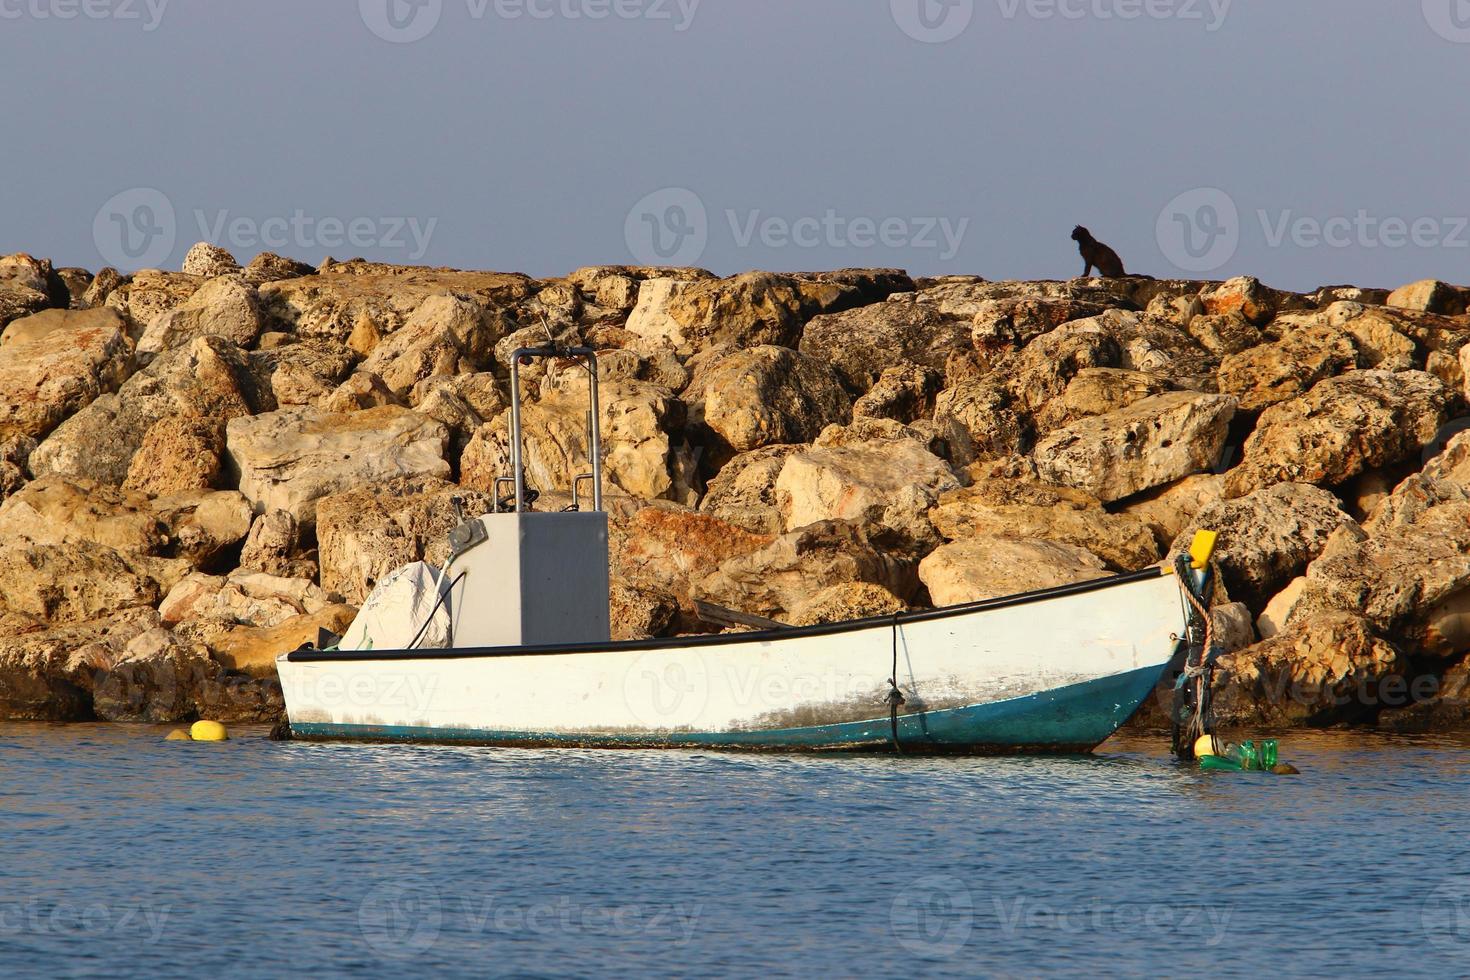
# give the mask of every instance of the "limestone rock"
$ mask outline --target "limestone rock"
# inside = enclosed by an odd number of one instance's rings
[[[925,550],[937,540],[926,514],[941,494],[960,485],[947,463],[931,453],[918,441],[902,438],[878,440],[837,447],[814,447],[787,457],[776,483],[776,500],[788,531],[823,521],[844,520],[864,526],[875,537],[891,536],[899,548]]]
[[[949,460],[957,467],[965,467],[977,461],[1025,453],[1030,450],[1032,433],[1031,422],[1025,411],[999,381],[987,376],[961,382],[940,392],[936,399],[934,418],[935,429],[946,445]]]
[[[1195,521],[1198,514],[1209,506],[1224,498],[1224,474],[1198,474],[1144,493],[1124,504],[1121,512],[1136,516],[1151,528],[1161,548],[1167,550],[1172,542],[1185,528]]]
[[[1308,568],[1302,594],[1292,607],[1289,622],[1294,624],[1323,611],[1351,612],[1366,618],[1383,635],[1392,637],[1423,653],[1443,657],[1470,650],[1470,627],[1463,614],[1470,578],[1470,501],[1455,501],[1428,508],[1413,523],[1378,528],[1374,534],[1338,532]]]
[[[1106,577],[1108,573],[1102,561],[1084,548],[1052,541],[1038,541],[996,536],[978,536],[942,545],[926,557],[919,565],[919,577],[927,588],[936,607],[944,607]]]
[[[316,274],[316,269],[308,264],[269,252],[261,252],[244,268],[243,274],[247,282],[258,287],[266,283],[312,275]]]
[[[944,493],[928,516],[944,539],[954,541],[977,537],[1009,537],[1057,542],[1084,548],[1120,571],[1133,571],[1158,562],[1160,555],[1152,530],[1136,516],[1106,513],[1099,501],[1082,491],[1023,480],[995,478]]]
[[[185,257],[181,271],[185,274],[207,279],[240,272],[239,264],[228,250],[217,245],[201,241],[190,248]]]
[[[103,307],[111,293],[128,280],[111,267],[104,267],[96,275],[80,298],[77,309],[92,309]]]
[[[138,450],[133,456],[123,487],[155,495],[163,495],[215,487],[220,480],[224,447],[224,426],[219,420],[169,414],[149,427]]]
[[[429,296],[446,293],[466,296],[486,308],[503,307],[531,296],[535,290],[534,281],[524,275],[391,266],[357,261],[345,263],[324,263],[317,274],[269,282],[260,286],[261,305],[271,319],[304,337],[316,337],[345,342],[363,318],[378,335],[386,336],[399,329]]]
[[[1202,315],[1191,318],[1187,324],[1188,333],[1202,347],[1216,357],[1223,358],[1241,353],[1267,341],[1261,330],[1239,313],[1224,315]]]
[[[836,584],[864,582],[880,585],[901,598],[912,595],[915,587],[913,566],[874,546],[861,528],[845,522],[829,521],[806,526],[782,535],[761,549],[725,560],[714,573],[702,579],[697,586],[700,597],[737,610],[788,621],[794,611],[815,594]]]
[[[101,720],[159,723],[187,720],[198,715],[198,689],[220,676],[220,667],[210,659],[204,648],[184,641],[167,629],[156,628],[133,637],[119,655],[98,672],[93,686],[93,709]]]
[[[266,376],[276,404],[280,407],[311,405],[328,395],[348,377],[358,360],[357,355],[344,344],[324,339],[313,339],[256,352],[250,357],[257,370]]]
[[[1321,381],[1355,367],[1357,363],[1357,349],[1351,337],[1339,329],[1319,324],[1311,324],[1290,332],[1278,341],[1259,345],[1224,358],[1218,372],[1219,390],[1237,397],[1242,411],[1259,411],[1302,394]]]
[[[486,494],[462,490],[443,480],[422,480],[401,480],[379,486],[365,486],[326,496],[317,506],[317,533],[322,587],[360,605],[383,576],[406,564],[422,560],[441,567],[449,556],[448,533],[459,523],[451,500],[462,497],[467,516],[492,512],[494,500]]]
[[[1256,609],[1264,608],[1268,601],[1320,554],[1331,532],[1354,522],[1332,493],[1314,486],[1284,482],[1236,499],[1220,501],[1204,508],[1177,536],[1172,545],[1171,556],[1187,549],[1197,529],[1217,530],[1216,562],[1230,595]]]
[[[36,447],[37,443],[33,438],[17,431],[0,429],[0,503],[24,486],[27,481],[27,462],[31,453]]]
[[[1010,361],[1004,369],[1008,387],[1015,400],[1028,411],[1035,411],[1063,393],[1074,377],[1084,369],[1120,367],[1124,361],[1122,351],[1111,333],[1102,329],[1099,317],[1070,323],[1036,339]]]
[[[1470,295],[1470,290],[1435,280],[1422,280],[1402,287],[1392,292],[1387,298],[1385,306],[1445,315],[1457,315],[1466,313]]]
[[[158,608],[164,622],[171,624],[187,620],[208,619],[249,626],[271,628],[299,615],[314,614],[334,604],[328,593],[307,579],[286,578],[255,571],[237,570],[226,577],[194,573],[173,586]]]
[[[871,388],[853,404],[852,412],[853,418],[873,418],[890,419],[904,423],[911,423],[921,418],[932,417],[935,405],[935,398],[942,386],[943,373],[932,368],[915,365],[903,365],[885,369]]]
[[[1336,485],[1368,469],[1385,466],[1416,455],[1445,421],[1449,393],[1437,378],[1422,372],[1356,371],[1320,382],[1305,394],[1263,411],[1257,427],[1244,444],[1242,463],[1227,475],[1227,496],[1240,496],[1280,481]]]
[[[1297,576],[1269,601],[1257,619],[1257,628],[1262,639],[1268,639],[1280,633],[1293,618],[1295,608],[1305,593],[1307,582],[1305,576]]]
[[[0,337],[0,428],[12,428],[37,439],[43,437],[103,393],[116,390],[133,368],[132,350],[123,332],[121,320],[111,311],[70,311],[56,310],[12,321]]]
[[[741,347],[764,345],[794,347],[801,334],[804,299],[799,283],[791,277],[764,272],[749,272],[726,279],[686,280],[659,278],[645,280],[640,285],[637,305],[629,316],[626,329],[642,338],[665,341],[681,351],[692,352],[717,343],[729,343]]]
[[[333,391],[317,399],[316,404],[323,412],[342,414],[401,404],[399,398],[378,375],[364,370],[357,370]]]
[[[300,535],[299,522],[287,511],[277,509],[268,511],[255,517],[246,538],[239,560],[239,568],[247,570],[255,570],[282,577],[316,579],[319,569],[316,560],[299,557]]]
[[[47,274],[49,264],[35,259],[24,252],[0,257],[0,329],[13,320],[31,315],[52,305],[48,289]]]
[[[794,445],[765,447],[737,456],[725,464],[710,483],[700,503],[700,510],[756,534],[777,535],[785,530],[783,518],[777,506],[775,483],[787,458],[804,447]]]
[[[614,515],[610,520],[610,564],[612,581],[673,596],[682,609],[692,614],[694,584],[716,572],[723,562],[752,553],[770,544],[773,536],[751,533],[711,515],[696,513],[670,504],[642,507],[627,516]]]
[[[1166,392],[1172,387],[1167,381],[1153,374],[1116,368],[1083,368],[1075,374],[1061,395],[1047,403],[1036,416],[1037,430],[1044,432],[1059,428],[1071,422],[1120,410],[1146,398]]]
[[[1374,634],[1368,621],[1347,612],[1313,617],[1251,647],[1221,656],[1216,669],[1213,702],[1218,723],[1224,728],[1311,725],[1358,721],[1372,714],[1379,685],[1404,667],[1397,650]]]
[[[106,297],[105,305],[121,314],[128,325],[128,333],[137,338],[154,318],[182,304],[199,289],[204,280],[192,275],[145,269],[137,271],[118,284]]]
[[[400,476],[446,478],[450,468],[444,457],[448,434],[442,425],[406,409],[389,406],[345,415],[326,413],[311,407],[289,408],[256,416],[231,419],[227,426],[227,451],[232,468],[239,473],[239,490],[250,500],[258,513],[273,509],[288,510],[302,526],[315,526],[317,501],[331,494]]]
[[[791,612],[790,625],[801,626],[845,622],[907,611],[908,605],[883,586],[867,582],[847,582],[830,586],[797,605]]]
[[[1252,277],[1238,277],[1200,292],[1200,298],[1208,314],[1221,315],[1238,313],[1250,322],[1259,326],[1266,324],[1279,313],[1307,308],[1309,304],[1304,297],[1267,287]]]
[[[130,608],[116,615],[90,621],[48,627],[37,619],[29,627],[19,627],[19,615],[0,610],[0,719],[15,721],[85,721],[93,719],[92,689],[97,667],[120,655],[131,639],[158,626],[159,616],[152,608]]]
[[[243,348],[253,346],[264,328],[265,322],[256,288],[237,275],[221,275],[208,281],[181,303],[153,317],[146,325],[137,347],[140,354],[150,355],[187,344],[199,336],[220,336]]]
[[[664,635],[669,628],[679,608],[677,600],[668,594],[652,589],[640,588],[621,581],[611,583],[609,595],[611,634],[614,641],[652,638]]]
[[[851,402],[834,371],[825,365],[787,348],[764,345],[725,356],[699,375],[699,388],[691,416],[702,421],[737,454],[770,445],[805,442],[814,439],[828,424],[846,420],[851,412]]]
[[[937,304],[921,301],[916,293],[898,293],[883,302],[838,313],[812,317],[801,334],[800,351],[807,356],[830,363],[842,375],[851,391],[865,393],[888,367],[908,363],[943,371],[951,351],[970,348],[971,317],[943,312]]]
[[[972,321],[972,343],[977,350],[993,353],[1013,348],[1018,349],[1067,322],[1095,316],[1104,312],[1103,306],[1095,303],[1069,299],[1053,300],[1022,296],[1006,299],[982,301]]]
[[[359,369],[377,374],[398,398],[405,399],[416,384],[431,377],[470,373],[489,364],[496,344],[507,332],[510,322],[502,315],[493,315],[472,298],[446,293],[428,296],[407,319],[402,328],[374,347]]]
[[[1050,482],[1085,490],[1107,503],[1209,469],[1220,455],[1235,408],[1235,400],[1228,396],[1179,391],[1148,397],[1121,410],[1075,422],[1040,439],[1033,453],[1040,475]]]
[[[348,629],[358,610],[353,605],[333,603],[314,612],[294,616],[271,627],[236,626],[220,628],[220,624],[210,623],[213,628],[200,629],[201,623],[183,623],[175,632],[201,632],[209,637],[209,647],[218,661],[226,667],[252,677],[274,680],[277,673],[275,661],[278,656],[296,649],[307,643],[315,643],[320,629],[341,635]],[[279,709],[274,716],[265,712],[266,705],[255,710],[261,715],[257,720],[272,720],[280,715]],[[238,692],[231,692],[227,702],[238,706],[244,700]]]
[[[116,393],[101,396],[60,426],[31,454],[30,465],[35,476],[52,473],[86,477],[119,485],[126,480],[132,459],[154,422],[172,414],[225,420],[274,408],[274,399],[244,353],[223,338],[201,336],[186,346],[166,352],[125,382]]]
[[[39,545],[21,541],[0,545],[0,592],[7,608],[55,624],[75,623],[108,616],[132,607],[156,605],[161,595],[160,583],[144,571],[137,561],[128,559],[111,548],[71,543]]]

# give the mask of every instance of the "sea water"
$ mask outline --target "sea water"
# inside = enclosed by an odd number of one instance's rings
[[[249,728],[223,744],[164,742],[165,728],[116,725],[0,725],[0,976],[361,976],[934,975],[1333,975],[1388,971],[1435,976],[1470,974],[1470,741],[1454,738],[1393,738],[1347,733],[1287,734],[1281,753],[1302,775],[1208,773],[1171,761],[1160,737],[1113,740],[1091,757],[1038,758],[839,757],[278,743]]]

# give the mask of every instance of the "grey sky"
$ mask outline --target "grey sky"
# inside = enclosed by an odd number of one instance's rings
[[[646,258],[656,231],[667,253],[722,272],[894,264],[918,273],[974,272],[988,277],[1069,278],[1083,267],[1068,234],[1079,221],[1120,252],[1131,271],[1174,276],[1194,262],[1209,278],[1248,273],[1293,289],[1340,282],[1390,286],[1428,276],[1470,282],[1470,132],[1463,109],[1470,86],[1470,0],[780,0],[413,0],[130,0],[0,0],[0,58],[7,96],[0,106],[0,251],[21,250],[94,269],[115,257],[127,234],[135,255],[175,268],[192,242],[212,237],[244,259],[265,247],[314,262],[329,254],[559,275],[579,265]]]

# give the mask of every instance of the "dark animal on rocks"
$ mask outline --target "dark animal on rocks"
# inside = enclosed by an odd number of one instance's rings
[[[1106,278],[1120,278],[1126,275],[1122,261],[1113,249],[1095,239],[1087,229],[1079,225],[1075,228],[1070,238],[1079,243],[1079,250],[1086,263],[1083,277],[1090,276],[1092,268],[1096,267],[1100,276]]]

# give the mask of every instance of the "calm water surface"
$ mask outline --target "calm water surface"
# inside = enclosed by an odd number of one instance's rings
[[[1199,772],[1170,762],[1161,739],[1118,739],[1091,758],[946,760],[279,744],[248,728],[226,744],[169,743],[152,727],[0,725],[0,976],[564,975],[617,976],[718,973],[841,976],[1103,974],[1470,974],[1470,741],[1337,735],[1292,735],[1281,753],[1304,771],[1298,778]]]

